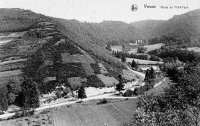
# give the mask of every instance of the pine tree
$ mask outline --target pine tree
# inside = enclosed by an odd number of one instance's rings
[[[151,78],[150,71],[148,68],[145,74],[145,78],[144,81],[148,82]]]
[[[39,107],[39,91],[36,83],[34,82],[30,79],[26,79],[22,84],[22,106],[24,110],[34,109],[35,108]]]
[[[7,94],[8,96],[8,91],[6,86],[4,86],[0,88],[0,110],[2,111],[6,111],[8,108],[8,101]]]
[[[122,54],[121,61],[124,62],[126,61],[126,58],[124,54]]]
[[[155,72],[152,66],[150,72],[150,77],[151,79],[155,79]]]
[[[112,51],[111,46],[111,44],[109,42],[106,47],[106,48],[108,51]]]
[[[82,99],[87,97],[85,93],[84,85],[83,87],[82,85],[78,91],[78,98],[81,98]]]
[[[138,65],[133,59],[131,65],[132,68],[136,68],[137,70],[138,66]]]
[[[121,74],[118,76],[119,80],[119,84],[116,85],[116,90],[120,92],[122,89],[123,91],[124,86],[122,82],[122,75]]]

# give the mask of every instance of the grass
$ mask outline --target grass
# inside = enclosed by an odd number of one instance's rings
[[[52,117],[50,112],[47,112],[49,113],[35,115],[33,116],[28,117],[24,117],[16,119],[4,121],[0,122],[0,125],[3,126],[27,126],[25,125],[32,126],[53,126],[53,122]]]
[[[61,67],[61,74],[60,72],[61,76],[68,77],[77,77],[81,76],[84,77],[85,75],[84,69],[82,68],[82,64],[80,63],[65,63],[67,64],[62,64]]]
[[[96,75],[92,75],[87,77],[87,81],[86,86],[91,87],[104,87],[105,85]]]
[[[63,108],[59,110],[54,112],[53,115],[54,124],[59,126],[63,125],[67,125],[72,126],[70,125],[77,126],[81,126],[79,125],[88,126],[102,126],[105,124],[107,124],[109,126],[117,126],[121,125],[130,121],[132,117],[132,113],[136,110],[136,101],[134,100],[130,100],[126,101],[114,102],[105,104],[97,105],[93,106],[93,105],[82,107],[71,109],[63,109]]]
[[[121,45],[119,46],[111,46],[111,49],[114,51],[122,51],[122,46]]]
[[[106,76],[102,74],[98,74],[97,76],[105,85],[106,86],[111,87],[109,86],[113,86],[119,83],[118,80],[117,80],[113,77]]]
[[[187,50],[192,51],[193,50],[195,52],[200,52],[200,48],[198,47],[189,47],[191,48],[187,48]]]
[[[147,45],[143,46],[147,48],[147,52],[152,51],[150,50],[160,49],[162,45],[163,46],[165,44],[162,43],[156,43],[158,44]]]
[[[94,70],[92,69],[90,64],[88,63],[82,63],[82,66],[87,76],[94,75]]]
[[[0,72],[0,77],[3,78],[4,77],[17,76],[23,73],[22,72],[22,71],[18,69],[19,70],[14,70],[10,71]]]
[[[147,64],[145,65],[152,64],[152,65],[155,64],[153,65],[158,64],[162,64],[164,63],[160,61],[156,61],[144,60],[139,59],[131,58],[126,58],[126,62],[132,63],[132,60],[134,59],[135,62],[139,64],[144,64],[142,65]]]
[[[75,46],[71,43],[70,42],[66,42],[64,43],[59,43],[56,47],[56,48],[59,53],[63,53],[67,52],[71,54],[71,55],[76,54],[82,54],[82,52]]]
[[[0,72],[7,71],[15,70],[24,68],[24,66],[23,62],[19,62],[15,63],[12,63],[4,65],[0,65]]]
[[[97,63],[91,63],[90,65],[94,71],[95,74],[101,74],[101,69]]]

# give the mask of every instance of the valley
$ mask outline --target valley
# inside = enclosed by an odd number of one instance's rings
[[[137,124],[143,126],[144,122],[150,125],[162,125],[161,123],[168,125],[172,125],[177,124],[177,119],[182,126],[182,122],[187,121],[189,125],[193,122],[181,118],[179,114],[189,116],[188,111],[199,110],[198,106],[199,92],[199,65],[200,61],[199,48],[199,26],[197,22],[200,16],[200,9],[176,16],[166,21],[158,20],[149,20],[130,23],[126,23],[119,21],[105,21],[98,23],[81,22],[74,19],[69,20],[51,17],[35,13],[29,10],[17,9],[5,9],[0,9],[0,80],[0,125],[5,126],[40,126],[63,126],[67,125],[71,126],[108,126],[133,125]],[[153,123],[152,118],[146,118],[147,115],[163,121]]]

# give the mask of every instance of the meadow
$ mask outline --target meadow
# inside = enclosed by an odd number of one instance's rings
[[[147,48],[147,52],[152,51],[150,50],[160,49],[162,45],[163,46],[165,44],[162,43],[156,43],[158,44],[147,45],[143,46]]]
[[[135,105],[136,101],[134,100],[127,100],[129,101],[124,101],[109,103],[108,104],[96,105],[87,106],[87,107],[84,106],[77,108],[72,109],[68,108],[63,108],[53,112],[53,116],[54,124],[56,126],[62,126],[66,125],[73,126],[102,126],[105,124],[107,124],[109,126],[117,126],[121,125],[130,121],[132,117],[132,113],[135,111],[136,107]]]
[[[191,48],[187,48],[187,50],[196,52],[200,52],[200,48],[198,47],[189,47]]]
[[[139,59],[131,58],[126,58],[126,62],[132,63],[132,60],[134,59],[135,62],[141,65],[144,64],[144,65],[147,64],[153,64],[151,65],[159,64],[163,64],[163,62],[159,61],[143,60]]]

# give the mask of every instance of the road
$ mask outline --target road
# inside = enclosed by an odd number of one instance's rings
[[[107,99],[128,99],[126,98],[131,99],[136,99],[137,97],[138,96],[132,97],[126,97],[114,96],[117,92],[117,91],[113,93],[109,93],[93,96],[89,97],[81,100],[82,101],[87,101],[91,100],[104,99],[104,98]],[[68,101],[60,103],[54,104],[50,104],[44,105],[40,107],[35,109],[35,111],[39,111],[51,108],[53,108],[67,105],[74,104],[80,101],[80,100],[77,100],[73,101]],[[142,77],[143,79],[145,76],[145,74],[143,73],[138,72],[131,69],[132,68],[127,67],[127,69],[128,69],[134,73]],[[5,119],[9,117],[14,115],[16,113],[5,113],[7,114],[0,115],[0,118]],[[164,78],[164,80],[156,84],[155,85],[154,87],[156,87],[162,83],[162,82],[166,80]]]

